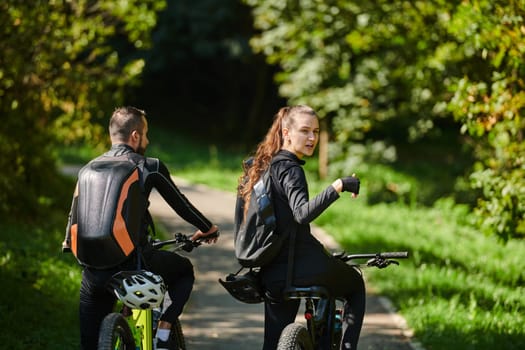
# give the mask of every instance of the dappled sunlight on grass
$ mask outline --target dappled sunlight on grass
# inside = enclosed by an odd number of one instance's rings
[[[4,286],[9,286],[0,293],[0,311],[2,315],[0,319],[0,341],[3,347],[11,349],[71,349],[79,347],[78,316],[78,293],[80,281],[80,269],[73,256],[60,254],[60,243],[64,232],[53,229],[49,223],[45,227],[33,228],[23,225],[9,226],[2,224],[0,228],[0,258],[2,262],[0,268],[0,278]]]

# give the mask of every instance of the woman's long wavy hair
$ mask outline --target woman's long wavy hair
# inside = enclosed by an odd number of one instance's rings
[[[296,106],[284,107],[280,109],[274,117],[273,123],[262,142],[258,145],[252,162],[249,166],[245,166],[243,175],[239,178],[239,194],[244,200],[246,212],[248,207],[253,186],[257,183],[263,173],[269,166],[272,159],[279,151],[283,147],[284,141],[282,132],[283,128],[291,129],[295,123],[295,116],[302,114],[309,114],[317,117],[317,115],[311,107],[304,105],[298,105]]]

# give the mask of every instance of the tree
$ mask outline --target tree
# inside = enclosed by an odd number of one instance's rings
[[[331,171],[348,172],[355,167],[361,156],[390,162],[403,157],[403,149],[412,157],[418,148],[411,145],[440,142],[440,157],[425,156],[432,162],[442,161],[440,168],[449,170],[451,177],[442,172],[431,180],[440,196],[455,193],[454,180],[466,171],[472,173],[473,185],[483,190],[484,196],[477,202],[480,221],[486,231],[496,233],[504,239],[523,236],[525,225],[523,221],[524,207],[522,131],[523,89],[524,1],[457,0],[403,1],[377,0],[373,1],[311,0],[243,0],[252,7],[258,35],[250,41],[255,50],[265,54],[269,63],[278,65],[281,71],[275,76],[280,85],[280,94],[293,103],[311,104],[325,119],[332,135],[331,154]],[[468,158],[473,156],[479,159],[475,169],[469,169]],[[460,168],[457,164],[464,157],[468,160]],[[465,156],[455,150],[466,150]]]
[[[144,64],[143,60],[130,57],[123,58],[112,45],[125,42],[135,50],[146,48],[149,42],[148,33],[156,22],[156,12],[163,8],[165,2],[153,0],[114,1],[110,0],[88,1],[43,1],[4,0],[0,5],[1,36],[0,45],[0,110],[3,117],[0,126],[0,165],[4,171],[0,177],[0,213],[4,216],[30,216],[44,205],[52,202],[55,172],[53,148],[57,143],[81,139],[94,143],[101,142],[101,127],[97,123],[109,114],[114,106],[122,102],[124,87],[136,83]]]
[[[448,34],[441,17],[454,6],[453,2],[441,1],[416,2],[379,0],[375,1],[299,0],[282,2],[277,0],[246,0],[253,8],[256,26],[261,32],[250,41],[255,50],[265,54],[269,63],[280,65],[281,71],[275,76],[280,85],[280,93],[292,103],[306,103],[312,105],[327,122],[332,139],[330,160],[332,172],[349,172],[364,157],[390,162],[396,159],[395,144],[417,141],[438,134],[439,125],[447,118],[452,119],[444,107],[436,108],[437,102],[443,101],[448,91],[442,88],[445,77],[454,73],[455,66],[439,65],[438,49]]]
[[[477,140],[475,151],[478,161],[471,176],[473,186],[482,189],[483,197],[479,199],[477,210],[480,227],[487,233],[495,233],[504,240],[515,237],[525,238],[525,151],[524,137],[525,123],[523,116],[525,111],[525,63],[523,59],[525,52],[525,1],[490,1],[483,0],[462,2],[451,21],[450,32],[460,43],[459,48],[464,59],[476,60],[478,64],[476,68],[453,80],[449,86],[454,94],[448,105],[455,117],[463,123],[462,131],[471,135]]]

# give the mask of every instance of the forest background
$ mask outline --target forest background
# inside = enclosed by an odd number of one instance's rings
[[[82,159],[81,151],[86,145],[100,153],[107,145],[106,124],[113,108],[126,103],[147,110],[152,126],[190,137],[207,145],[205,157],[219,163],[223,153],[246,156],[263,136],[277,110],[284,105],[305,103],[317,110],[321,118],[322,133],[316,166],[310,169],[319,182],[359,170],[366,184],[366,202],[368,206],[396,205],[416,213],[418,208],[446,207],[466,212],[463,223],[500,249],[522,244],[525,233],[524,131],[525,1],[457,0],[402,1],[272,0],[192,0],[166,1],[148,0],[32,1],[4,0],[0,5],[0,90],[0,165],[5,171],[0,176],[0,212],[2,231],[46,240],[45,223],[53,226],[69,204],[71,191],[59,171],[64,162]],[[4,276],[21,272],[14,256],[28,254],[35,248],[14,246],[4,232],[0,245],[0,271]],[[512,272],[505,283],[512,289],[523,290],[524,271],[504,264]],[[24,271],[20,278],[32,286],[40,271]],[[514,312],[523,312],[523,301],[510,303]]]

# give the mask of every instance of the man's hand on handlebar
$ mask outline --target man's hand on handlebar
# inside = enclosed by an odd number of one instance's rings
[[[62,252],[65,253],[69,253],[73,252],[71,250],[70,242],[68,240],[64,240],[62,243]]]
[[[201,230],[197,230],[191,238],[192,242],[198,239],[200,239],[206,243],[210,244],[212,243],[216,243],[218,239],[219,233],[219,229],[217,225],[213,225],[210,230],[209,230],[205,233],[204,234]],[[210,235],[210,238],[205,238]]]

